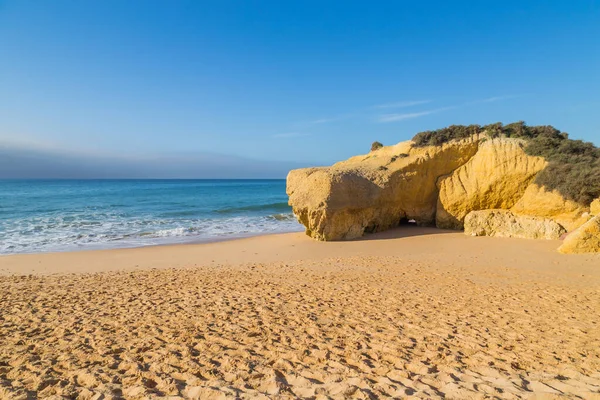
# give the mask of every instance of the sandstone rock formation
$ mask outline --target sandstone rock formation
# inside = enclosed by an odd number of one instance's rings
[[[469,223],[469,231],[477,234],[508,235],[515,237],[556,237],[560,224],[570,232],[590,220],[590,208],[567,199],[559,193],[539,186],[533,182],[537,174],[548,165],[544,158],[527,155],[523,149],[525,143],[522,139],[504,138],[491,139],[485,132],[460,139],[455,139],[435,145],[417,145],[412,140],[392,146],[376,147],[368,154],[353,157],[329,167],[309,168],[290,171],[287,180],[287,190],[289,201],[297,218],[306,228],[306,233],[317,240],[347,240],[360,237],[366,233],[382,231],[399,225],[402,221],[413,220],[420,225],[435,225],[441,228],[462,229],[465,217],[473,211],[504,209],[513,213],[478,214]],[[518,224],[512,228],[505,226],[508,220]],[[594,212],[598,213],[599,205],[595,205]]]
[[[563,243],[559,248],[559,252],[567,254],[584,253],[600,253],[600,216],[596,216],[566,237]]]
[[[532,216],[527,216],[517,215],[510,211],[496,209],[494,210],[471,211],[464,219],[464,228],[465,234],[473,236],[485,236],[506,237],[532,239],[542,239],[557,240],[567,231],[563,227],[551,219]]]
[[[524,194],[530,182],[534,179],[535,175],[545,167],[546,163],[542,158],[529,156],[523,151],[524,142],[520,140],[508,139],[493,139],[480,144],[478,151],[472,159],[449,175],[440,179],[439,184],[439,197],[437,206],[436,225],[441,228],[456,229],[462,229],[465,216],[473,210],[498,209],[509,209],[515,205]]]
[[[543,217],[552,219],[560,224],[569,231],[573,231],[589,220],[589,208],[570,200],[566,199],[559,193],[555,191],[549,191],[535,184],[531,184],[527,188],[525,192],[521,198],[510,210],[517,214]]]
[[[445,144],[441,146],[413,147],[410,141],[378,149],[366,155],[356,156],[328,167],[294,170],[289,173],[287,180],[287,192],[296,217],[306,228],[306,233],[312,237],[321,240],[346,240],[360,237],[366,232],[382,231],[398,225],[402,219],[414,219],[419,225],[434,225],[438,191],[436,185],[438,177],[448,174],[464,164],[476,154],[479,146],[479,135],[470,138]]]
[[[593,201],[590,206],[590,213],[593,215],[600,215],[600,198]]]

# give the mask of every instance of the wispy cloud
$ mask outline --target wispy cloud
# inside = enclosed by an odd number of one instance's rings
[[[503,96],[497,96],[476,100],[469,102],[452,106],[445,107],[417,112],[409,113],[392,113],[379,115],[376,120],[377,122],[384,123],[401,121],[409,119],[417,118],[449,110],[461,108],[478,104],[488,103],[522,97],[519,95],[507,95]]]
[[[358,114],[354,113],[347,113],[349,114],[345,114],[331,117],[327,117],[314,120],[310,121],[307,123],[313,125],[334,122],[351,118],[356,116]]]
[[[475,103],[485,103],[498,101],[511,99],[521,97],[520,95],[507,95],[503,96],[497,96],[488,98],[474,102]]]
[[[306,122],[310,125],[315,125],[328,123],[335,122],[352,118],[360,117],[365,115],[365,110],[355,112],[331,117],[327,117],[314,120]],[[404,108],[426,104],[431,102],[431,100],[412,100],[414,101],[409,101],[390,103],[376,105],[368,108],[373,109],[381,109]]]
[[[323,118],[311,121],[309,121],[309,123],[314,124],[321,124],[336,121],[340,119],[336,117],[331,117],[333,118]]]
[[[500,96],[495,96],[476,100],[460,104],[420,111],[401,113],[391,113],[381,114],[375,117],[375,122],[384,123],[395,122],[417,118],[450,110],[480,104],[489,103],[522,97],[522,95],[504,95]],[[364,117],[369,116],[373,109],[394,111],[391,109],[397,109],[413,107],[428,104],[434,101],[426,99],[423,100],[412,100],[380,104],[369,107],[370,113],[365,110],[336,116],[317,119],[297,125],[306,128],[311,125],[326,124],[352,118]],[[274,138],[281,138],[303,136],[308,134],[288,133],[273,135]]]
[[[409,119],[418,118],[424,116],[441,112],[456,108],[456,106],[450,106],[452,107],[447,107],[411,113],[401,113],[385,114],[378,116],[377,121],[383,123],[400,121]]]
[[[382,109],[391,108],[403,108],[410,107],[418,105],[427,104],[431,102],[431,100],[416,100],[412,101],[405,101],[401,102],[389,103],[372,106],[372,108]]]
[[[292,138],[310,136],[310,134],[309,133],[289,132],[288,133],[284,133],[276,134],[272,135],[272,138]]]

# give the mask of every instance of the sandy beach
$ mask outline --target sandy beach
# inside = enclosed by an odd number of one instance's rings
[[[321,243],[297,233],[257,237],[217,243],[0,257],[0,399],[79,398],[83,399],[206,398],[507,398],[600,398],[600,255],[562,255],[556,252],[559,242],[477,237],[434,229],[404,227],[356,241]]]

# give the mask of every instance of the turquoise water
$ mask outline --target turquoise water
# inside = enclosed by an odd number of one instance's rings
[[[28,253],[141,246],[174,243],[208,241],[269,233],[300,231],[301,227],[293,216],[285,191],[285,180],[0,180],[0,254]]]

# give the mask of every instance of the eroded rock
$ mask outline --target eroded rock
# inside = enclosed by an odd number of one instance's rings
[[[510,210],[517,214],[536,216],[553,219],[567,229],[567,231],[573,231],[582,225],[590,219],[589,208],[565,198],[556,191],[549,191],[544,188],[534,183],[528,186],[524,194],[521,198]]]
[[[306,233],[317,240],[346,240],[358,238],[366,233],[382,231],[397,226],[403,221],[413,220],[419,225],[435,225],[440,228],[463,229],[466,216],[473,211],[494,210],[508,210],[512,212],[475,214],[467,232],[495,236],[539,238],[557,238],[565,231],[573,231],[589,220],[594,213],[600,214],[600,199],[589,207],[569,200],[556,191],[550,191],[532,182],[548,163],[542,158],[527,155],[523,149],[526,143],[521,139],[501,138],[491,139],[485,134],[477,134],[465,139],[451,141],[440,145],[420,147],[409,141],[392,146],[376,147],[368,154],[356,156],[328,167],[298,169],[290,172],[287,179],[287,190],[289,201],[297,218],[306,228]]]
[[[517,215],[509,210],[490,210],[472,211],[464,218],[464,230],[465,234],[473,236],[488,236],[533,239],[542,239],[557,240],[566,232],[565,228],[551,219],[534,216]]]
[[[596,216],[573,232],[567,236],[558,250],[562,253],[568,254],[585,253],[600,253],[600,216]]]
[[[451,142],[441,146],[413,147],[410,141],[378,149],[366,155],[356,156],[328,167],[300,169],[291,171],[287,179],[287,190],[289,201],[297,218],[306,228],[306,233],[317,240],[344,240],[358,238],[366,232],[382,231],[398,225],[402,219],[414,219],[418,225],[434,225],[437,200],[437,177],[448,174],[471,159],[478,149],[479,135],[464,140]]]
[[[437,205],[436,225],[441,228],[454,229],[462,229],[465,216],[472,211],[476,210],[497,209],[510,209],[519,201],[534,178],[547,165],[543,158],[529,156],[523,150],[524,143],[522,140],[498,138],[481,143],[478,151],[472,159],[446,177],[442,177],[439,181],[439,197]]]
[[[600,215],[600,198],[593,201],[590,206],[590,213],[593,215]]]

